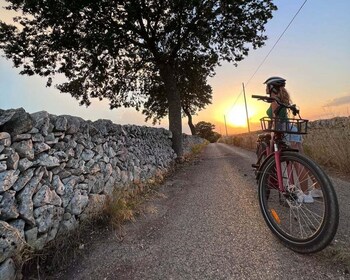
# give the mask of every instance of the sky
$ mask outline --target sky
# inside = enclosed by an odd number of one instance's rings
[[[216,68],[216,75],[208,80],[213,90],[212,104],[193,117],[193,122],[207,121],[215,125],[216,131],[224,135],[244,132],[248,131],[243,89],[244,84],[250,131],[259,129],[259,119],[265,115],[268,104],[251,98],[252,94],[265,95],[265,87],[263,83],[269,76],[281,76],[287,80],[286,87],[290,94],[293,102],[299,106],[302,117],[311,120],[330,118],[350,115],[350,18],[347,13],[350,9],[350,0],[308,0],[292,22],[292,19],[306,0],[275,0],[278,10],[274,12],[273,17],[265,26],[268,39],[263,47],[256,50],[251,49],[247,57],[236,67],[229,63],[223,62],[221,66]],[[66,93],[61,93],[53,87],[47,88],[45,79],[35,76],[27,76],[19,75],[19,69],[13,68],[12,62],[4,58],[0,51],[0,109],[23,108],[30,113],[38,112],[43,110],[55,115],[63,115],[67,114],[81,117],[87,120],[109,119],[118,124],[130,124],[152,126],[151,122],[145,122],[145,117],[139,112],[132,108],[109,109],[108,101],[92,100],[90,107],[79,106],[78,101]],[[7,4],[4,0],[0,0],[0,19],[8,22],[14,14],[1,8]],[[183,123],[183,132],[191,134],[185,117]],[[157,127],[168,127],[168,121],[166,117]],[[62,76],[53,81],[63,81]]]

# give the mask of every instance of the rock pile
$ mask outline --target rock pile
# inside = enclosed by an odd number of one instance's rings
[[[35,249],[42,249],[46,243],[54,239],[57,235],[76,228],[82,220],[90,217],[103,206],[106,196],[110,195],[114,188],[125,187],[136,181],[146,181],[157,174],[166,172],[176,157],[171,145],[171,133],[164,129],[129,125],[125,126],[114,124],[109,120],[87,121],[80,118],[66,115],[56,116],[43,111],[29,114],[22,109],[0,110],[0,275],[6,279],[14,279],[15,269],[12,258],[22,250],[23,246],[28,244]],[[187,140],[187,146],[203,142],[202,138],[195,138],[192,142]]]

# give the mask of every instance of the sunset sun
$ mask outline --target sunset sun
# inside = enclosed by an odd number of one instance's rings
[[[238,106],[233,108],[228,112],[227,119],[227,124],[232,126],[241,127],[245,127],[247,126],[247,122],[246,111],[244,107],[244,106]],[[252,113],[250,109],[248,111],[249,118],[252,114]]]

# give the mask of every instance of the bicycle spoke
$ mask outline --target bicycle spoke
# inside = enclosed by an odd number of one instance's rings
[[[266,193],[265,197],[266,201],[265,203],[276,228],[288,235],[294,238],[302,240],[309,238],[315,234],[320,228],[325,216],[325,205],[323,199],[314,199],[313,203],[305,203],[303,195],[307,194],[319,184],[309,168],[296,161],[285,160],[281,160],[281,171],[283,184],[286,192],[282,194],[279,191],[276,168],[273,164],[266,171],[267,176],[265,182]],[[269,191],[267,196],[267,189]]]

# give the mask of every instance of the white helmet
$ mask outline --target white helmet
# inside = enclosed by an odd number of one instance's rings
[[[285,86],[286,82],[287,81],[283,78],[275,76],[269,78],[263,83],[266,84],[269,90],[269,93],[274,92],[272,93],[278,94],[280,87]]]
[[[268,86],[272,85],[270,86],[275,86],[279,87],[281,86],[285,86],[286,82],[286,79],[280,77],[274,76],[275,77],[271,77],[267,79],[264,83],[265,84],[267,84]]]

